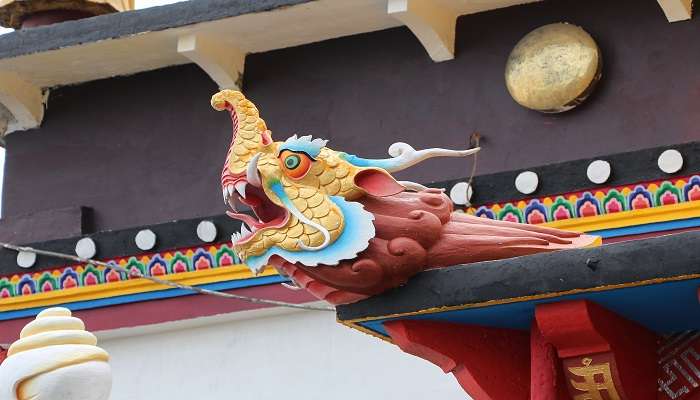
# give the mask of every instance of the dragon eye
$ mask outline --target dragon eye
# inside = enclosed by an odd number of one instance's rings
[[[288,150],[283,150],[279,156],[282,168],[287,176],[293,179],[300,179],[304,177],[312,165],[313,159],[306,154],[299,152],[295,152]]]
[[[284,161],[285,163],[285,167],[290,170],[296,169],[301,163],[301,160],[299,156],[295,154],[286,157]]]

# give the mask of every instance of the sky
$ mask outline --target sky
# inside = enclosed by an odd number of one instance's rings
[[[135,5],[136,9],[146,8],[150,7],[157,6],[179,2],[188,0],[136,0]],[[4,173],[5,149],[0,147],[0,188],[2,188],[3,177]],[[12,29],[0,28],[0,34],[12,32]],[[0,210],[2,206],[2,200],[0,197]]]

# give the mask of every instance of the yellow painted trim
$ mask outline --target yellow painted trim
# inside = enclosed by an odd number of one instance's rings
[[[373,337],[392,344],[395,344],[391,338],[392,337],[382,335],[374,331],[356,323],[338,320],[336,321],[341,324],[351,329],[356,330]]]
[[[694,218],[700,217],[700,201],[691,201],[672,205],[636,210],[625,211],[617,213],[595,216],[562,220],[541,224],[549,227],[580,232],[587,232],[641,225],[653,223]]]
[[[107,298],[125,295],[150,292],[167,289],[171,287],[157,284],[145,279],[133,279],[126,281],[114,282],[34,294],[30,295],[7,298],[0,300],[0,312],[9,311],[83,301]],[[239,264],[237,265],[165,275],[160,277],[175,282],[187,285],[199,285],[216,282],[247,279],[254,277],[246,265]],[[268,268],[258,276],[269,276],[278,274],[273,268]]]

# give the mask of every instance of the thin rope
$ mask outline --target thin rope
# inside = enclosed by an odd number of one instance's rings
[[[471,189],[473,194],[474,189],[472,185],[476,173],[478,160],[478,156],[479,152],[478,152],[473,155],[473,162],[471,171],[467,185],[466,194],[467,202],[466,206],[472,206],[469,198],[469,190]],[[480,147],[480,140],[481,136],[478,132],[474,132],[470,138],[470,142],[473,141],[473,147]]]
[[[158,284],[180,289],[187,290],[200,294],[244,301],[257,304],[264,304],[297,309],[319,311],[329,311],[334,312],[335,308],[318,306],[298,304],[259,298],[239,295],[206,289],[198,287],[182,284],[168,280],[142,274],[140,271],[130,270],[120,266],[106,263],[100,261],[62,253],[37,249],[26,246],[19,246],[4,242],[0,242],[0,247],[19,252],[25,252],[78,262],[80,263],[97,265],[112,269],[126,274],[131,277],[142,278]]]

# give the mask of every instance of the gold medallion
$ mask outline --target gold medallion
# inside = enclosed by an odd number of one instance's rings
[[[579,26],[565,23],[556,23],[537,28],[521,39],[512,51],[508,59],[505,72],[506,83],[508,90],[515,101],[526,108],[547,113],[558,113],[572,109],[584,101],[589,95],[601,77],[602,65],[600,50],[591,36]]]

